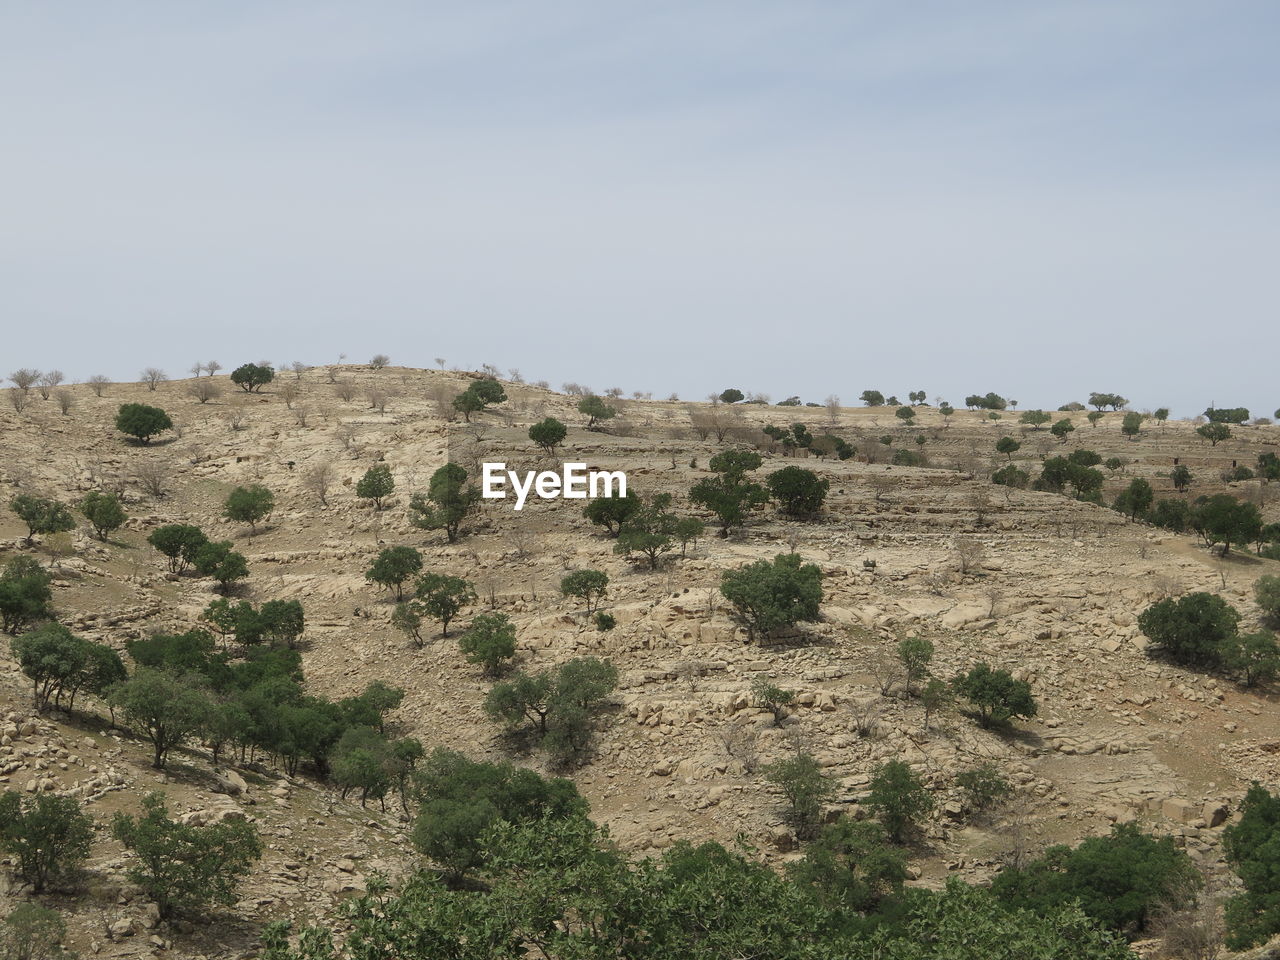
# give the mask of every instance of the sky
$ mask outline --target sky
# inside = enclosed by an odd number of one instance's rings
[[[518,368],[526,379],[700,398],[727,387],[816,401],[835,393],[851,406],[864,388],[950,399],[994,390],[1026,407],[1055,407],[1099,389],[1192,417],[1211,402],[1269,415],[1280,406],[1280,56],[1280,5],[1268,0],[972,0],[964,3],[911,0],[421,2],[9,3],[0,12],[0,377],[20,365],[130,381],[147,365],[181,376],[195,361],[362,362],[379,352],[401,365]]]

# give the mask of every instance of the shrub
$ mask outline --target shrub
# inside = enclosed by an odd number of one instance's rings
[[[899,642],[897,649],[898,658],[902,662],[908,685],[915,686],[928,676],[930,664],[934,654],[934,644],[927,638],[915,636],[905,638]]]
[[[597,611],[594,616],[593,620],[598,631],[601,632],[606,632],[615,628],[616,624],[616,620],[614,616],[603,611]]]
[[[179,908],[199,915],[203,906],[210,904],[233,905],[236,901],[235,888],[262,855],[262,845],[253,826],[245,820],[231,819],[205,826],[187,826],[169,818],[163,795],[154,792],[143,798],[143,813],[136,818],[119,811],[113,822],[113,834],[133,855],[134,859],[126,870],[126,876],[157,904],[161,917],[171,917]]]
[[[104,541],[125,522],[127,516],[116,495],[112,493],[103,493],[92,490],[81,499],[80,508],[100,539]]]
[[[169,524],[156,528],[148,537],[148,543],[168,559],[168,570],[173,573],[181,573],[188,565],[193,564],[200,549],[209,543],[207,536],[196,526],[180,524]]]
[[[1009,672],[1001,669],[993,670],[985,662],[979,662],[967,673],[957,675],[952,682],[957,695],[967,700],[975,707],[980,725],[986,728],[998,725],[1004,725],[1014,718],[1028,718],[1036,715],[1037,707],[1028,683],[1014,679]]]
[[[1227,946],[1239,950],[1261,943],[1280,930],[1280,875],[1275,868],[1280,852],[1280,796],[1273,795],[1255,781],[1249,789],[1241,805],[1239,818],[1223,830],[1223,845],[1227,859],[1240,877],[1245,889],[1226,902]]]
[[[229,494],[225,502],[223,514],[225,518],[236,522],[249,523],[251,530],[251,535],[256,532],[256,524],[270,516],[275,504],[274,494],[262,485],[238,486]]]
[[[1031,480],[1028,473],[1011,464],[1007,465],[992,473],[992,483],[1018,489],[1025,489]]]
[[[763,676],[758,676],[751,682],[751,695],[759,707],[769,710],[773,716],[775,725],[780,723],[787,713],[787,708],[796,701],[794,691],[782,689]]]
[[[0,625],[6,633],[13,635],[28,625],[51,615],[49,603],[51,599],[50,585],[52,581],[51,575],[33,557],[19,556],[7,562],[0,574]]]
[[[1239,613],[1220,597],[1206,592],[1194,592],[1178,598],[1166,598],[1150,606],[1138,616],[1138,626],[1151,643],[1176,663],[1198,666],[1215,666],[1221,663],[1236,633],[1240,618]]]
[[[567,435],[567,428],[563,422],[551,417],[547,417],[530,427],[528,437],[549,455],[554,455],[556,447],[563,442]]]
[[[383,507],[383,500],[392,494],[395,488],[395,484],[390,467],[386,464],[376,464],[364,473],[356,486],[356,495],[361,498],[373,501],[376,510],[381,511]]]
[[[449,543],[457,542],[462,523],[476,508],[481,498],[481,493],[474,485],[466,483],[467,473],[463,467],[450,462],[440,467],[433,473],[426,494],[413,494],[409,504],[411,514],[410,521],[413,526],[429,530],[444,529]]]
[[[365,574],[365,580],[394,590],[397,603],[403,599],[403,585],[421,571],[423,564],[421,554],[415,548],[406,546],[396,546],[383,549]]]
[[[1053,424],[1049,432],[1060,441],[1065,442],[1069,433],[1075,430],[1073,423],[1069,418],[1063,418]]]
[[[149,443],[151,437],[163,431],[173,429],[172,421],[166,412],[159,408],[137,403],[128,403],[120,406],[115,421],[117,430],[135,438],[144,445]]]
[[[861,803],[879,819],[890,839],[900,844],[933,808],[933,799],[924,785],[908,765],[901,761],[893,760],[882,765],[873,773],[868,797]]]
[[[809,839],[816,835],[821,824],[821,806],[835,794],[836,785],[823,771],[817,761],[810,754],[800,753],[793,757],[778,761],[765,768],[766,778],[780,789],[788,805],[787,818],[800,838]]]
[[[609,577],[604,571],[586,569],[574,571],[562,578],[560,585],[562,596],[580,598],[586,605],[587,614],[590,614],[604,597],[609,583]]]
[[[767,634],[799,622],[817,620],[823,596],[821,570],[816,564],[803,564],[798,554],[777,554],[773,561],[760,560],[736,570],[725,571],[721,579],[720,591],[727,601],[732,604],[748,629],[749,638],[759,633]]]
[[[515,655],[516,647],[516,629],[505,614],[495,613],[477,615],[459,640],[459,649],[469,663],[480,665],[487,676],[496,676]]]
[[[1280,576],[1270,575],[1263,575],[1255,584],[1254,591],[1255,599],[1264,616],[1273,623],[1280,621]]]
[[[1262,528],[1262,517],[1256,504],[1237,500],[1229,494],[1219,494],[1211,497],[1201,497],[1196,500],[1191,512],[1192,525],[1208,544],[1222,543],[1222,556],[1228,556],[1232,544],[1247,544],[1256,540]]]
[[[1135,478],[1130,483],[1127,488],[1118,495],[1114,503],[1114,508],[1119,512],[1127,514],[1131,520],[1136,520],[1138,515],[1146,513],[1153,501],[1154,495],[1151,485],[1147,480],[1140,478]]]
[[[272,367],[253,363],[246,363],[236,368],[230,375],[231,382],[239,386],[246,392],[259,392],[262,386],[274,380],[275,373]]]
[[[617,669],[609,661],[595,658],[576,658],[552,669],[535,674],[518,674],[510,680],[494,685],[485,701],[485,710],[491,717],[504,721],[513,729],[529,723],[542,744],[558,762],[566,762],[582,756],[590,742],[593,715],[617,685]]]
[[[0,794],[0,848],[17,859],[17,874],[31,884],[34,892],[41,893],[48,886],[70,877],[87,859],[93,835],[92,819],[82,812],[76,799],[45,794],[24,801],[17,793],[6,791]]]
[[[718,476],[700,480],[691,487],[689,501],[712,511],[720,521],[723,532],[743,524],[750,509],[768,500],[768,491],[760,484],[746,480],[746,473],[759,467],[763,461],[760,455],[754,451],[740,450],[728,450],[716,455],[710,462],[710,468]]]
[[[27,543],[32,544],[36,535],[50,535],[73,530],[76,524],[73,516],[68,508],[58,501],[21,493],[10,501],[10,508],[28,528]]]
[[[66,924],[55,910],[45,908],[33,903],[20,903],[7,914],[0,925],[0,956],[7,960],[76,960],[77,955],[63,949],[62,942],[66,934]]]
[[[1246,686],[1270,683],[1280,672],[1280,648],[1274,635],[1267,631],[1257,631],[1236,638],[1227,645],[1224,655],[1225,665],[1240,673]]]
[[[638,496],[629,491],[625,496],[615,497],[600,497],[592,500],[583,508],[583,516],[595,525],[604,527],[610,536],[617,536],[622,526],[639,510],[641,502]]]
[[[452,402],[454,408],[463,414],[465,421],[470,422],[472,413],[483,412],[488,406],[506,401],[507,395],[499,382],[491,377],[472,381],[463,393],[454,398]]]
[[[233,545],[230,541],[206,542],[195,553],[193,567],[199,575],[217,580],[223,593],[227,593],[234,581],[248,577],[247,559],[241,554],[233,550]]]
[[[1201,885],[1200,876],[1189,856],[1175,846],[1173,837],[1156,837],[1143,833],[1135,823],[1115,824],[1108,835],[1088,838],[1074,849],[1059,845],[1048,848],[1041,858],[1020,869],[1008,867],[996,877],[991,890],[1009,907],[1042,913],[1072,900],[1078,901],[1082,910],[1104,926],[1133,937],[1142,932],[1159,907],[1178,906]]]
[[[781,512],[792,517],[814,517],[820,513],[830,485],[830,480],[818,476],[814,471],[796,466],[787,466],[769,475],[766,479],[766,484],[774,500],[779,503]]]
[[[851,911],[864,914],[877,910],[885,900],[900,894],[907,876],[907,859],[905,853],[888,842],[880,824],[843,818],[825,827],[805,850],[803,859],[789,865],[788,874],[792,881],[806,890],[826,908],[838,912]]]
[[[956,777],[957,786],[961,789],[967,808],[980,812],[992,809],[1012,793],[1012,788],[1008,782],[991,763],[985,763],[975,768],[960,772]]]

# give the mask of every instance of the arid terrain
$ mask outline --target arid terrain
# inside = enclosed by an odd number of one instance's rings
[[[333,698],[355,694],[374,679],[404,687],[407,696],[389,720],[396,732],[482,758],[508,757],[505,740],[481,706],[491,683],[457,653],[456,633],[471,615],[495,608],[517,624],[518,666],[538,667],[585,655],[611,658],[621,680],[597,731],[593,756],[567,773],[623,848],[650,852],[682,839],[748,840],[758,857],[779,864],[799,855],[778,794],[758,768],[803,747],[841,784],[835,807],[854,810],[876,763],[903,758],[935,788],[937,804],[924,835],[911,849],[912,883],[938,886],[950,875],[984,881],[1008,858],[1105,832],[1118,820],[1177,837],[1221,894],[1236,885],[1218,838],[1252,779],[1274,789],[1280,772],[1280,721],[1272,692],[1150,658],[1136,618],[1153,601],[1201,589],[1220,594],[1255,624],[1254,581],[1280,567],[1242,546],[1223,559],[1192,534],[1175,535],[1065,496],[992,485],[996,440],[1010,434],[1023,442],[1011,461],[1025,466],[1083,446],[1124,462],[1106,475],[1107,503],[1136,476],[1149,479],[1158,497],[1176,496],[1168,475],[1177,459],[1195,477],[1187,496],[1226,491],[1258,503],[1268,523],[1280,520],[1277,488],[1255,480],[1225,483],[1222,471],[1280,449],[1280,425],[1233,427],[1234,437],[1211,447],[1188,420],[1147,421],[1135,440],[1122,434],[1120,411],[1091,426],[1080,412],[1066,441],[1018,424],[1018,414],[918,407],[914,425],[903,425],[890,407],[858,407],[850,386],[843,408],[618,399],[619,416],[590,431],[573,395],[505,381],[508,400],[463,422],[448,403],[476,374],[345,365],[282,372],[259,393],[242,393],[219,375],[220,396],[199,403],[188,381],[108,385],[100,396],[77,384],[67,413],[35,394],[25,410],[0,409],[0,501],[31,492],[73,504],[88,490],[119,491],[131,518],[106,544],[82,528],[25,544],[26,528],[8,509],[0,513],[0,562],[27,553],[54,570],[54,611],[75,633],[122,650],[129,637],[191,629],[215,594],[212,580],[171,575],[145,537],[162,523],[193,523],[246,555],[250,569],[237,598],[301,600],[307,617],[302,655],[309,689]],[[0,647],[0,783],[8,790],[70,792],[82,798],[98,829],[83,895],[51,898],[69,922],[69,944],[84,956],[250,956],[268,919],[320,920],[376,872],[398,877],[418,864],[397,802],[365,807],[310,778],[259,765],[216,768],[198,744],[176,755],[167,772],[150,769],[148,746],[112,724],[105,706],[89,699],[72,714],[34,714],[29,686],[4,642]],[[671,493],[681,512],[712,456],[729,446],[757,446],[766,456],[760,474],[798,462],[832,480],[822,519],[790,522],[768,504],[726,539],[715,528],[655,570],[614,553],[612,539],[582,516],[582,501],[485,501],[456,543],[410,525],[407,502],[444,462],[505,461],[512,470],[557,469],[564,459],[625,473],[636,494]],[[258,823],[267,851],[235,907],[204,924],[158,924],[154,911],[127,886],[107,820],[158,786],[194,821],[241,815]],[[1040,711],[1008,732],[988,731],[953,710],[931,720],[892,676],[897,641],[912,634],[932,639],[938,677],[987,661],[1030,683]],[[765,641],[749,639],[717,591],[722,571],[791,550],[824,571],[822,618]],[[391,625],[392,597],[363,576],[380,549],[400,544],[422,550],[427,570],[466,576],[480,595],[447,636],[416,647]],[[991,760],[1016,784],[1016,796],[987,817],[962,810],[953,775]],[[614,630],[603,632],[557,588],[564,573],[589,566],[607,571]],[[859,453],[849,460],[783,452],[759,428],[797,423],[846,439]],[[112,422],[124,402],[161,405],[178,428],[147,446],[127,444]],[[255,533],[220,516],[228,491],[255,482],[275,492],[275,512]],[[379,461],[390,465],[397,489],[382,512],[353,495],[357,479]],[[761,675],[798,695],[782,724],[752,701],[749,685]],[[527,439],[530,425],[550,415],[571,427],[554,459]],[[752,757],[725,748],[724,731],[746,720],[757,730]],[[919,449],[929,466],[891,466],[891,447]],[[332,465],[325,505],[308,479],[321,464]],[[537,751],[513,759],[550,773]]]

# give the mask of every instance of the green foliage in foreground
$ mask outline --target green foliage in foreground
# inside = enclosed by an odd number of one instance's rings
[[[335,960],[339,957],[430,957],[434,960],[512,960],[527,957],[530,943],[548,960],[712,960],[745,956],[791,960],[1134,960],[1120,936],[1100,929],[1073,904],[1037,913],[1006,909],[992,893],[952,880],[944,891],[909,890],[896,897],[893,915],[871,915],[861,929],[851,929],[859,915],[849,909],[894,893],[896,872],[890,858],[877,863],[863,881],[834,892],[826,886],[826,869],[804,871],[797,882],[720,845],[678,843],[660,857],[629,862],[589,820],[573,818],[496,824],[481,841],[486,865],[484,890],[450,890],[432,875],[420,874],[394,895],[381,883],[347,907],[350,931],[341,950],[320,927],[302,931],[296,947],[289,943],[284,925],[273,925],[266,933],[262,960]],[[828,844],[835,859],[876,844],[873,837],[855,836]]]

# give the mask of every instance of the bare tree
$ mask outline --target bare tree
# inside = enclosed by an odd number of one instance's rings
[[[133,476],[134,480],[151,496],[158,499],[164,497],[169,475],[167,469],[158,459],[144,459],[134,465]]]
[[[343,446],[344,450],[350,451],[354,443],[356,432],[354,424],[342,423],[335,429],[335,434]]]
[[[307,365],[299,361],[295,361],[290,365],[290,369],[295,373],[295,379],[301,380],[303,375],[308,368]]]
[[[841,411],[841,405],[839,395],[832,394],[827,396],[824,402],[828,421],[832,427],[838,424]]]
[[[300,393],[300,389],[296,382],[286,382],[281,384],[277,392],[285,403],[288,409],[292,409],[293,403],[298,397]]]
[[[188,385],[187,393],[201,404],[206,403],[210,400],[218,398],[221,394],[221,389],[217,384],[206,378],[195,380]]]
[[[725,724],[718,728],[717,735],[728,756],[741,764],[745,773],[753,774],[759,765],[758,729],[749,722],[737,721]]]
[[[303,476],[304,487],[316,496],[321,505],[328,506],[327,493],[333,483],[333,469],[331,464],[327,462],[320,462],[311,467]]]
[[[60,412],[65,416],[68,414],[73,404],[73,395],[69,389],[58,389],[54,395],[59,406]]]
[[[39,380],[42,374],[39,370],[28,368],[23,368],[13,371],[10,375],[10,379],[16,386],[20,390],[24,393],[28,392],[33,385]]]
[[[217,361],[210,361],[205,363],[205,369],[209,377],[213,377],[217,371],[222,370],[222,365]]]
[[[110,382],[106,376],[98,374],[89,377],[87,383],[96,396],[101,397],[106,387]]]
[[[52,390],[62,383],[64,379],[64,374],[59,370],[54,370],[43,373],[37,382],[43,400],[49,400]]]
[[[433,359],[440,369],[443,370],[446,364],[446,359],[441,357],[437,357]]]
[[[955,542],[954,555],[961,575],[966,575],[980,567],[985,558],[986,552],[984,545],[979,541],[970,539],[962,539]]]
[[[882,696],[888,696],[894,684],[906,679],[904,668],[899,658],[887,650],[880,648],[872,652],[868,659],[868,671],[876,682],[877,688]]]
[[[366,388],[365,397],[369,402],[371,409],[376,409],[381,413],[385,413],[385,409],[388,401],[388,396],[387,391],[374,387]]]
[[[203,372],[205,367],[203,362],[196,362],[189,368],[189,372],[195,377],[200,377]]]
[[[854,729],[860,736],[870,739],[877,739],[882,732],[881,727],[882,707],[879,699],[874,697],[868,697],[848,702]]]
[[[309,407],[304,404],[300,404],[292,408],[292,412],[297,425],[304,428],[307,427],[307,420],[311,412]]]
[[[520,368],[510,368],[508,371],[508,380],[513,383],[523,384],[524,380],[519,369]]]
[[[897,485],[895,479],[890,475],[881,473],[879,474],[874,474],[868,478],[868,483],[873,493],[875,502],[879,503]]]
[[[376,354],[371,359],[369,365],[376,370],[380,370],[389,365],[390,361],[389,355],[381,354]]]
[[[346,402],[350,402],[353,398],[355,393],[355,387],[350,381],[344,380],[340,380],[335,382],[334,393],[337,397]]]
[[[20,414],[24,412],[30,400],[29,393],[17,387],[13,387],[7,391],[10,402],[15,412]]]
[[[459,413],[453,403],[454,399],[458,396],[458,391],[449,384],[439,383],[431,390],[431,399],[436,409],[437,416],[446,421],[452,421],[456,419]]]
[[[149,391],[153,392],[156,390],[159,383],[167,381],[168,377],[162,369],[150,367],[143,370],[140,376],[141,381],[147,385]]]

